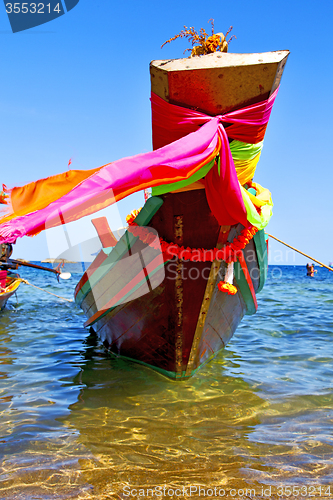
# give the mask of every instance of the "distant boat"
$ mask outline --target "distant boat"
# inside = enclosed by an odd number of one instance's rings
[[[12,272],[21,266],[50,272],[56,274],[58,278],[67,279],[70,277],[70,273],[62,273],[60,269],[51,269],[46,267],[31,263],[27,260],[23,259],[12,259],[11,257],[13,250],[12,245],[4,243],[0,245],[0,310],[4,309],[8,300],[17,290],[22,281],[27,283],[27,281],[21,279],[19,275]]]
[[[18,266],[8,264],[8,262],[13,250],[12,245],[2,244],[0,246],[0,311],[5,307],[8,300],[11,296],[15,294],[21,282],[20,277],[18,274],[12,272],[13,269],[17,269]]]
[[[7,271],[0,271],[0,311],[5,307],[8,300],[12,295],[14,295],[19,286],[21,282],[20,277],[18,274],[11,273],[7,273]]]
[[[254,314],[257,309],[256,294],[263,288],[267,273],[267,251],[264,229],[257,232],[240,253],[234,265],[236,294],[222,293],[219,280],[229,272],[227,263],[217,259],[212,262],[195,261],[190,251],[187,257],[172,259],[173,268],[163,261],[157,250],[149,264],[144,264],[145,248],[141,238],[128,231],[114,247],[101,251],[78,283],[75,293],[76,302],[84,311],[88,319],[85,325],[93,329],[111,352],[118,356],[146,365],[172,378],[179,379],[189,378],[204,362],[209,360],[227,344],[245,314]],[[163,106],[162,101],[212,116],[221,115],[267,100],[278,87],[289,52],[282,51],[260,54],[227,54],[217,53],[186,59],[151,62],[151,77],[152,91],[159,99],[159,106]],[[241,224],[221,225],[213,214],[207,200],[204,184],[195,179],[193,183],[181,188],[174,186],[151,197],[134,221],[139,226],[149,226],[165,242],[174,242],[178,249],[222,249],[239,237],[244,228]],[[163,123],[159,123],[159,138],[157,134],[153,115],[153,137],[154,149],[163,147],[168,141],[163,142]],[[175,133],[174,141],[188,134],[186,127],[183,133]],[[225,129],[228,135],[228,122]],[[174,129],[170,126],[171,136]]]

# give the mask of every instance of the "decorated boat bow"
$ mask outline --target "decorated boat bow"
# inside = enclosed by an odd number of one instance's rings
[[[263,139],[271,111],[277,93],[277,89],[269,98],[259,103],[219,116],[211,117],[195,111],[170,104],[152,94],[153,127],[155,132],[154,144],[169,143],[151,152],[119,160],[92,171],[71,171],[26,185],[20,188],[15,188],[9,192],[12,212],[0,220],[0,242],[14,242],[18,237],[34,235],[45,229],[67,223],[93,213],[133,193],[149,187],[171,184],[170,190],[176,189],[174,183],[185,181],[185,185],[205,176],[206,193],[208,202],[214,215],[221,225],[240,223],[244,225],[251,224],[260,229],[266,226],[271,215],[272,202],[269,196],[266,201],[251,195],[240,185],[232,154],[233,150],[242,181],[251,182],[256,164],[259,159]],[[56,193],[57,199],[52,201],[55,186],[57,186]],[[230,148],[229,139],[238,141]],[[179,134],[184,136],[173,141]],[[225,129],[223,123],[231,124]],[[249,145],[260,145],[254,149]]]
[[[75,300],[87,316],[86,326],[92,327],[107,347],[115,354],[147,365],[173,378],[188,378],[200,366],[223,348],[233,334],[244,314],[254,314],[257,309],[256,295],[264,285],[267,272],[267,251],[264,230],[272,214],[272,199],[269,191],[253,181],[272,107],[277,95],[288,51],[262,54],[237,54],[213,53],[189,59],[151,62],[153,151],[121,159],[89,171],[73,170],[9,190],[5,189],[1,200],[7,204],[7,212],[0,220],[0,242],[10,243],[25,235],[32,236],[43,230],[76,220],[93,213],[138,191],[151,188],[153,193],[140,212],[133,213],[128,219],[129,228],[119,242],[115,239],[105,219],[101,218],[93,220],[103,247],[76,287]],[[210,51],[216,40],[205,37],[206,49]],[[220,37],[218,46],[225,51],[224,40]]]

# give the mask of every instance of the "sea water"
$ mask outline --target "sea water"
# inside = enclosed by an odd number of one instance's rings
[[[75,305],[24,284],[19,287],[17,299],[13,296],[0,318],[0,454],[1,458],[0,499],[249,498],[331,498],[333,494],[333,274],[319,267],[314,277],[307,277],[305,267],[273,266],[269,270],[266,286],[258,297],[257,315],[245,317],[226,349],[189,380],[180,382],[171,381],[147,368],[111,357],[96,338],[83,327],[85,316]],[[80,274],[74,274],[70,280],[59,284],[51,273],[22,268],[21,275],[30,282],[60,296],[71,298]]]

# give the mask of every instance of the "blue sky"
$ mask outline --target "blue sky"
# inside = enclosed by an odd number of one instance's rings
[[[333,234],[331,226],[333,208],[331,159],[327,145],[331,144],[332,126],[332,58],[331,47],[333,10],[332,3],[327,0],[319,2],[294,0],[277,2],[236,0],[229,2],[170,1],[166,4],[150,0],[119,2],[108,0],[81,0],[74,9],[54,21],[20,33],[12,34],[4,6],[0,5],[0,45],[1,49],[0,112],[1,145],[0,156],[0,181],[11,187],[64,171],[72,157],[72,168],[81,169],[94,168],[120,158],[151,150],[151,132],[149,64],[151,60],[183,57],[183,51],[189,46],[185,40],[179,40],[160,48],[163,42],[179,32],[185,25],[210,30],[209,19],[215,18],[215,31],[225,32],[232,24],[235,37],[229,48],[230,52],[260,52],[287,49],[291,52],[267,130],[263,152],[254,179],[271,190],[274,204],[274,214],[267,231],[327,264],[333,260]],[[36,237],[19,239],[13,256],[38,261],[49,256],[45,233]],[[308,259],[289,252],[278,243],[270,242],[271,263],[305,264]],[[117,222],[133,209],[143,205],[143,194],[139,193],[118,204],[120,218],[116,215]]]

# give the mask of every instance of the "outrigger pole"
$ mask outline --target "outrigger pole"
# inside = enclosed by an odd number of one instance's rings
[[[29,267],[43,270],[47,271],[52,272],[58,275],[62,273],[58,270],[47,267],[41,266],[34,264],[24,262],[13,259],[8,259],[7,263],[8,262],[10,264],[16,264],[16,265]]]
[[[317,260],[310,256],[295,248],[279,239],[274,236],[270,234],[266,233],[268,236],[283,244],[288,247],[297,252],[310,259],[310,260],[315,262],[319,264],[323,267],[324,267],[333,272],[333,268],[330,267]]]
[[[32,268],[43,270],[56,274],[58,279],[60,278],[67,279],[70,277],[70,273],[63,273],[58,269],[54,269],[47,267],[29,263],[24,262],[13,259],[7,259],[7,261],[3,262],[2,265],[10,264],[9,265],[9,266],[13,264],[18,267],[19,266],[31,267]]]

